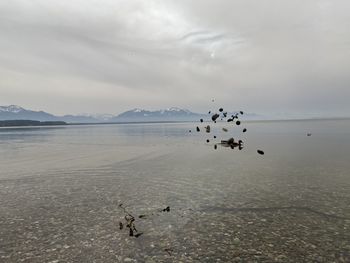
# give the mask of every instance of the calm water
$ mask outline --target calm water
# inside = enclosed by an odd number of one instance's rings
[[[0,262],[248,262],[350,262],[350,120],[336,120],[331,121],[302,121],[246,123],[225,133],[219,128],[209,135],[195,132],[196,124],[149,124],[103,125],[31,128],[12,128],[0,129]],[[119,230],[119,221],[124,222],[124,211],[117,206],[122,203],[127,207],[127,211],[135,216],[147,214],[145,219],[136,218],[135,225],[143,235],[138,238],[129,237],[127,229]],[[245,147],[242,151],[219,147],[214,151],[212,138],[214,134],[223,139],[231,136],[244,140]],[[264,156],[256,154],[257,148],[266,151]],[[170,212],[156,212],[170,205]],[[243,126],[249,130],[244,135],[241,131]],[[313,133],[309,138],[305,135],[309,132]]]

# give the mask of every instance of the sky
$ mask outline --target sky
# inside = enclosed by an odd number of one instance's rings
[[[346,0],[178,0],[13,0],[0,0],[0,105],[14,104],[34,110],[44,110],[53,114],[106,113],[116,114],[132,108],[158,109],[176,106],[198,112],[205,112],[211,107],[211,100],[229,110],[240,110],[264,115],[317,116],[350,116],[350,1]]]

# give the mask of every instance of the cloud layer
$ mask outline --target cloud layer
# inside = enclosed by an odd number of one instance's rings
[[[270,0],[266,1],[252,0],[200,0],[190,1],[92,0],[59,1],[47,0],[13,0],[0,2],[0,104],[16,104],[35,109],[43,109],[58,114],[88,112],[104,112],[117,113],[129,108],[142,107],[153,109],[172,106],[186,107],[196,111],[206,111],[212,98],[227,108],[234,109],[240,108],[265,114],[277,114],[281,113],[350,116],[350,106],[347,100],[350,94],[349,84],[350,80],[350,2],[343,0],[316,0],[304,1]]]

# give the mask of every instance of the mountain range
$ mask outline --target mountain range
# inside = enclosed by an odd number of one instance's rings
[[[205,114],[195,113],[188,110],[174,107],[161,110],[148,110],[135,108],[124,112],[118,115],[107,114],[101,115],[91,115],[87,114],[79,115],[70,115],[58,116],[42,111],[36,111],[30,110],[14,105],[8,106],[0,106],[0,120],[24,120],[47,121],[63,121],[69,123],[90,123],[123,122],[147,122],[170,121],[197,121],[201,118],[209,117]],[[245,116],[254,119],[254,117],[258,118],[258,115],[254,114],[249,114]]]

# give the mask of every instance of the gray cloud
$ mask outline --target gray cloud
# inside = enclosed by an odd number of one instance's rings
[[[267,1],[249,0],[154,1],[106,0],[102,1],[90,0],[63,1],[43,0],[14,0],[0,2],[0,104],[17,104],[36,109],[43,109],[56,113],[103,112],[116,113],[132,107],[158,108],[173,106],[185,107],[197,111],[206,111],[211,98],[216,98],[224,107],[235,109],[240,108],[250,111],[269,114],[288,112],[292,114],[350,115],[350,107],[345,98],[349,97],[350,39],[350,3],[345,0],[317,0],[303,1],[271,0]]]

